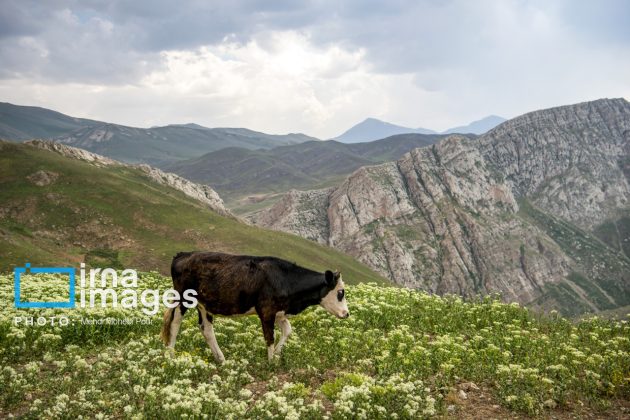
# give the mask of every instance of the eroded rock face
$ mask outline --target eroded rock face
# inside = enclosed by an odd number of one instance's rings
[[[328,244],[329,230],[327,211],[329,203],[329,195],[334,189],[330,188],[328,189],[305,191],[291,190],[282,197],[281,202],[274,206],[270,209],[256,216],[255,220],[260,224],[275,230],[291,232],[324,245]]]
[[[154,181],[158,183],[181,191],[188,196],[202,203],[212,210],[222,215],[233,217],[231,213],[225,206],[222,199],[219,196],[211,187],[194,183],[175,174],[164,172],[145,164],[135,165],[125,164],[97,154],[81,149],[50,141],[40,140],[31,140],[26,143],[38,148],[55,152],[67,157],[84,161],[97,166],[109,166],[114,165],[130,167],[141,171]]]
[[[582,229],[590,229],[611,217],[629,210],[630,191],[627,177],[619,163],[629,156],[630,104],[623,100],[604,100],[532,113],[507,122],[474,141],[454,135],[433,146],[414,150],[396,162],[360,168],[335,189],[292,193],[255,219],[257,224],[295,233],[347,252],[401,285],[443,294],[452,293],[468,296],[498,292],[505,300],[550,307],[572,304],[563,301],[563,292],[590,310],[624,304],[624,299],[615,298],[609,291],[630,294],[630,261],[606,247],[600,249]],[[578,278],[574,273],[586,273],[587,283],[580,285],[568,280]],[[600,303],[595,305],[588,295],[601,290]],[[604,267],[593,268],[598,258],[605,259]]]
[[[619,162],[630,155],[630,104],[623,99],[606,99],[529,113],[504,123],[480,138],[479,147],[486,160],[497,168],[517,195],[528,197],[540,208],[575,223],[584,228],[590,229],[616,214],[619,208],[627,207],[630,203],[630,186]]]

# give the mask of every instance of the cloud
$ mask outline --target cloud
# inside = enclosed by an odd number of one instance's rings
[[[235,125],[276,132],[301,131],[327,138],[370,115],[403,125],[442,129],[491,114],[513,116],[529,110],[607,96],[630,96],[630,30],[624,18],[630,14],[630,3],[621,0],[585,1],[404,1],[296,1],[268,2],[260,0],[226,2],[186,1],[29,1],[5,0],[0,11],[0,99],[26,104],[38,104],[71,114],[135,125],[149,125],[192,121],[208,125]]]

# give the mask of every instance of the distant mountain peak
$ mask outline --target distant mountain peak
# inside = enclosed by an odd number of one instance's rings
[[[398,125],[383,121],[373,117],[369,117],[355,125],[339,136],[334,139],[344,143],[353,143],[374,141],[394,135],[411,133],[422,134],[440,134],[435,131],[421,127],[417,128],[412,128]],[[467,125],[451,128],[441,133],[442,134],[451,134],[455,133],[480,135],[488,131],[506,120],[505,118],[495,115],[490,115],[479,120],[474,121]]]
[[[170,124],[165,127],[179,127],[195,129],[210,129],[210,128],[194,123],[186,123],[182,124]],[[157,127],[151,127],[154,128],[160,128],[159,126]]]
[[[492,129],[498,125],[506,121],[506,119],[502,117],[495,115],[490,115],[481,119],[473,121],[467,125],[463,126],[454,127],[447,130],[442,133],[447,134],[458,133],[463,134],[474,134],[479,135],[483,134]]]
[[[334,139],[344,143],[354,143],[367,142],[385,138],[393,135],[413,133],[422,134],[438,134],[432,130],[421,128],[411,128],[397,125],[377,119],[378,118],[369,117],[354,126],[339,136]]]

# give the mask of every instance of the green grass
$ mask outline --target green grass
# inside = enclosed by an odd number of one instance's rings
[[[623,216],[613,221],[608,221],[595,228],[594,233],[597,237],[613,249],[623,252],[626,258],[630,258],[630,216]]]
[[[124,266],[167,273],[173,255],[180,251],[193,250],[209,250],[243,254],[276,256],[316,270],[340,269],[349,283],[373,281],[383,284],[388,281],[347,255],[293,235],[263,229],[218,215],[177,190],[154,183],[140,171],[126,167],[110,167],[102,168],[25,145],[0,143],[0,216],[0,273],[27,262],[38,265],[76,265],[83,261],[97,265],[111,264],[114,268]],[[54,184],[43,187],[34,186],[26,177],[39,170],[55,172],[60,175]]]
[[[198,328],[196,313],[186,315],[178,337],[175,354],[172,358],[158,338],[162,315],[146,316],[138,309],[93,308],[21,310],[12,308],[12,275],[0,275],[0,418],[18,414],[27,418],[76,418],[81,415],[127,418],[248,418],[262,419],[307,418],[357,419],[362,412],[364,418],[390,418],[394,412],[402,419],[469,416],[478,410],[502,419],[525,415],[555,418],[622,418],[630,393],[630,325],[627,320],[615,321],[591,318],[575,323],[555,315],[539,316],[516,304],[503,304],[490,297],[468,303],[457,297],[439,297],[412,290],[363,284],[346,288],[351,317],[340,321],[316,306],[291,319],[293,331],[279,359],[268,362],[260,325],[256,316],[233,319],[218,317],[215,323],[216,338],[227,359],[225,365],[217,365]],[[69,317],[69,325],[32,327],[14,323],[15,316]],[[30,290],[37,300],[58,293],[63,281],[51,275],[43,277],[43,286]],[[155,273],[141,273],[138,288],[165,290],[170,280]],[[82,319],[104,320],[130,320],[125,324],[86,324]],[[466,388],[468,402],[458,397],[458,390],[472,382],[479,389]]]

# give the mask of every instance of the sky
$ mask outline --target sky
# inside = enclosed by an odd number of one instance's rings
[[[534,110],[607,97],[630,97],[630,2],[623,0],[548,0],[544,1],[508,0],[405,1],[341,0],[222,1],[110,0],[0,0],[0,102],[40,106],[75,116],[140,127],[193,122],[210,127],[243,127],[275,134],[302,132],[324,139],[334,137],[369,116],[404,126],[443,130],[494,114],[509,118]]]

